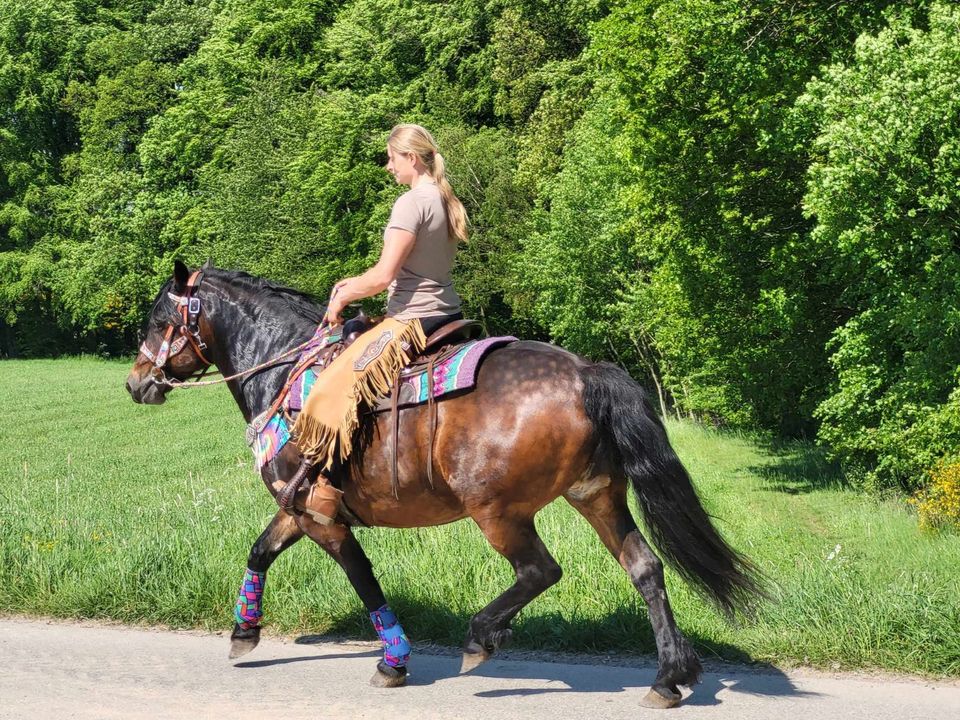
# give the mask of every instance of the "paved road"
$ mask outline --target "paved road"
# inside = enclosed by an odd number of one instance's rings
[[[248,720],[255,718],[367,718],[385,720],[448,718],[480,719],[519,718],[526,720],[609,719],[668,718],[820,720],[826,718],[889,720],[960,718],[960,683],[935,683],[903,679],[829,676],[811,672],[757,672],[743,667],[708,673],[679,709],[654,711],[638,705],[654,676],[654,668],[493,660],[467,676],[458,675],[459,659],[448,655],[415,655],[407,688],[375,689],[367,684],[380,652],[372,645],[265,639],[254,652],[234,663],[227,660],[228,640],[223,636],[4,618],[0,622],[0,718],[60,719],[221,718]]]

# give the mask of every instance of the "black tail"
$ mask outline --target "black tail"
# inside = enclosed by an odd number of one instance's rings
[[[670,445],[662,422],[651,406],[643,389],[622,369],[608,362],[585,366],[580,374],[585,386],[584,401],[586,412],[600,435],[603,448],[631,482],[643,512],[651,539],[664,557],[684,578],[715,601],[726,614],[732,617],[736,610],[749,611],[757,598],[763,596],[758,571],[744,558],[729,547],[713,526],[701,504],[687,472]]]

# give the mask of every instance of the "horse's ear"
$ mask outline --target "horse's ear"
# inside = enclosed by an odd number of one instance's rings
[[[183,262],[178,259],[175,261],[174,268],[174,292],[177,294],[181,294],[184,292],[190,277],[190,272],[188,268]]]
[[[205,271],[207,270],[214,269],[214,266],[212,258],[208,258],[204,264],[202,265],[201,269]]]

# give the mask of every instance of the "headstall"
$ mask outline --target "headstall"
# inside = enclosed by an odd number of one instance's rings
[[[165,331],[163,340],[157,352],[150,351],[145,339],[138,351],[153,363],[154,368],[159,371],[160,377],[156,382],[168,382],[162,369],[168,361],[180,353],[189,342],[199,358],[206,365],[198,377],[202,377],[213,364],[202,353],[207,347],[200,337],[199,326],[199,318],[201,311],[201,299],[193,294],[198,290],[203,277],[202,271],[198,270],[192,274],[187,283],[183,295],[168,293],[177,303],[177,307],[182,322],[169,322]],[[173,339],[175,333],[180,335]]]

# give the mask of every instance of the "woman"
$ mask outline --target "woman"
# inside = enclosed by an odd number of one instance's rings
[[[386,320],[360,336],[318,378],[292,431],[307,465],[319,465],[322,471],[329,471],[336,459],[345,460],[351,449],[352,437],[357,425],[357,404],[362,400],[369,402],[386,392],[399,370],[425,345],[425,337],[449,321],[462,318],[460,300],[452,285],[451,272],[458,242],[467,240],[467,214],[445,177],[445,162],[429,132],[418,124],[395,125],[387,141],[388,170],[398,182],[411,188],[396,200],[384,234],[384,245],[378,263],[361,275],[340,280],[335,285],[325,318],[331,325],[341,324],[343,309],[351,302],[388,290]],[[308,503],[316,510],[318,492],[314,490]],[[336,492],[330,487],[326,494],[332,499]]]

